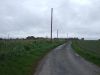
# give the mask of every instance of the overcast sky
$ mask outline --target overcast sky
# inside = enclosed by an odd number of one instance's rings
[[[56,32],[58,28],[59,32],[59,37],[67,37],[67,33],[69,37],[80,37],[78,38],[84,37],[87,39],[96,39],[100,38],[100,0],[0,0],[0,37],[8,37],[8,35],[11,37],[24,37],[32,35],[35,36],[42,36],[46,37],[46,36],[50,37],[50,14],[51,8],[54,8],[53,17],[53,36],[56,37]]]

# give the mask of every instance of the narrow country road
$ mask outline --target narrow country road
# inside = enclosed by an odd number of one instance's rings
[[[89,62],[84,59],[76,53],[74,51],[71,47],[71,42],[64,44],[58,47],[48,54],[41,62],[37,69],[37,73],[36,71],[35,75],[100,75],[100,68]]]

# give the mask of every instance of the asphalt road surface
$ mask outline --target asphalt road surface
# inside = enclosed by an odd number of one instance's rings
[[[74,51],[71,47],[71,42],[64,44],[58,47],[52,51],[41,61],[39,66],[38,67],[36,72],[35,75],[100,75],[100,67],[98,67],[95,65],[87,61],[76,53]]]

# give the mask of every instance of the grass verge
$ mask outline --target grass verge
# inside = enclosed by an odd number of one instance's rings
[[[77,41],[73,41],[72,43],[72,47],[76,52],[87,60],[99,66],[100,66],[100,41],[88,41],[90,40],[84,41],[79,40]]]
[[[37,41],[31,40],[10,40],[8,41],[0,41],[0,75],[33,75],[33,74],[35,71],[36,67],[38,63],[43,57],[44,56],[52,49],[61,44],[65,42],[64,41],[60,41],[56,40],[52,42],[52,45],[50,41],[44,40],[35,40]]]

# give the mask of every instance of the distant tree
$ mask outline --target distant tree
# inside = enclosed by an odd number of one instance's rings
[[[54,38],[54,40],[58,40],[60,38]]]
[[[76,37],[72,38],[68,38],[65,40],[80,40]]]
[[[0,38],[0,40],[3,40],[3,38]]]
[[[81,38],[81,40],[84,40],[84,38]]]
[[[35,37],[33,36],[30,36],[26,37],[26,39],[35,39]]]

